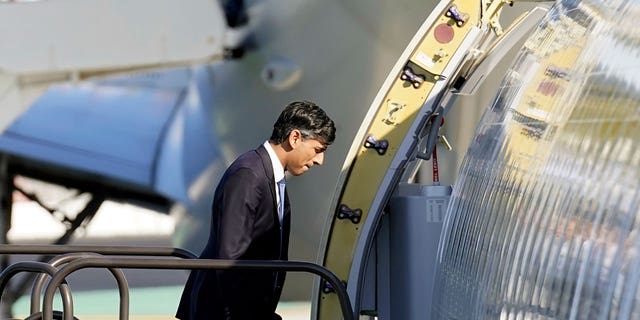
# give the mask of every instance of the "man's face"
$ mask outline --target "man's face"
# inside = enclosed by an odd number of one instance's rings
[[[318,140],[309,138],[305,139],[301,138],[296,140],[293,145],[293,149],[289,157],[285,170],[295,176],[301,175],[311,168],[314,165],[322,165],[324,160],[324,154],[327,148],[327,145]]]

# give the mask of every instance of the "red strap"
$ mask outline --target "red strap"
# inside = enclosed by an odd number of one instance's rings
[[[438,183],[439,185],[439,174],[438,170],[437,153],[437,144],[434,148],[432,157],[432,161],[433,179],[433,183],[437,185]]]

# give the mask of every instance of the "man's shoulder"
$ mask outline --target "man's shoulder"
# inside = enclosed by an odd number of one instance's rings
[[[254,149],[239,156],[225,171],[222,181],[225,184],[231,181],[242,181],[245,183],[249,183],[249,181],[254,181],[254,183],[258,183],[260,181],[267,181],[268,179],[261,157]]]
[[[251,150],[242,154],[232,163],[231,167],[255,167],[259,164],[261,163],[261,158],[257,150]]]
[[[261,176],[265,175],[264,166],[263,155],[261,155],[259,149],[255,149],[246,152],[242,154],[231,164],[227,170],[226,170],[228,174],[239,170],[246,169],[252,171],[256,174]]]

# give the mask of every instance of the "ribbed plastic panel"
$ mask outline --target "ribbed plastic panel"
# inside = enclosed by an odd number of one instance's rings
[[[622,1],[556,1],[540,26],[529,38],[510,69],[493,104],[482,117],[474,140],[468,150],[453,192],[440,243],[433,313],[434,319],[640,319],[640,294],[638,289],[640,271],[640,87],[640,1]]]

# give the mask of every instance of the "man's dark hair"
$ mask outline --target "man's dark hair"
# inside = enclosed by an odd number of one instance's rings
[[[321,108],[312,102],[306,101],[294,101],[285,107],[273,127],[273,131],[269,140],[274,143],[279,144],[283,143],[288,137],[292,130],[298,129],[302,132],[303,138],[315,139],[327,145],[331,144],[335,138],[335,128],[334,123]]]

